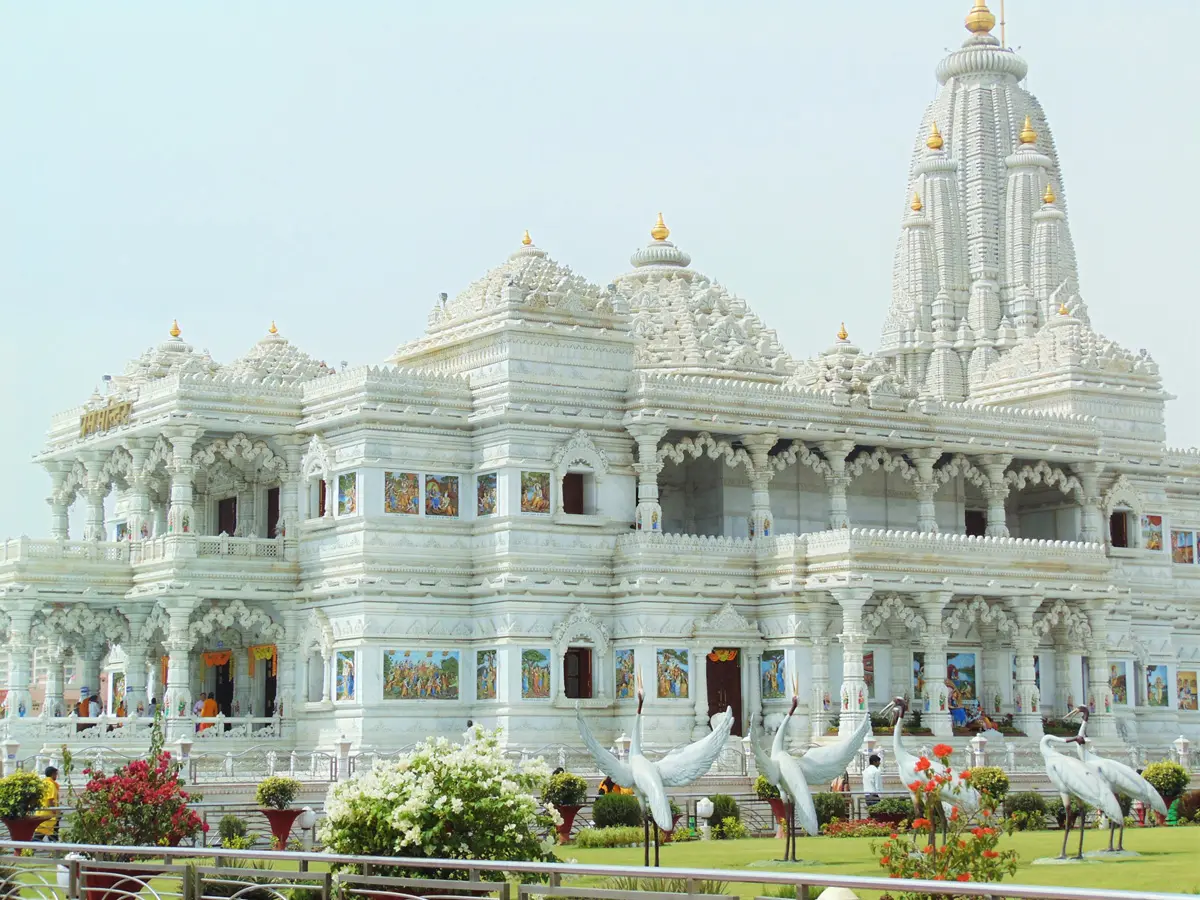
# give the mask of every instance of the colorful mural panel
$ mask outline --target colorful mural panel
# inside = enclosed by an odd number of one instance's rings
[[[1110,663],[1110,688],[1115,703],[1124,705],[1128,703],[1128,690],[1127,663],[1123,661]]]
[[[336,661],[335,672],[336,676],[335,691],[335,700],[340,701],[351,702],[356,699],[356,652],[352,650],[338,650],[336,654]]]
[[[1141,522],[1143,545],[1144,549],[1160,551],[1163,549],[1163,517],[1159,515],[1142,515]]]
[[[785,672],[785,651],[778,649],[764,651],[760,663],[761,691],[762,699],[785,699],[787,692],[787,688]]]
[[[476,699],[481,700],[497,700],[497,649],[492,649],[476,651]]]
[[[1147,665],[1145,669],[1146,677],[1146,692],[1147,706],[1163,708],[1169,705],[1169,668],[1165,665]]]
[[[868,651],[863,654],[863,661],[864,679],[866,687],[867,696],[873,697],[875,693],[875,660],[874,651]]]
[[[457,517],[459,513],[459,476],[453,475],[425,475],[425,515],[433,516]]]
[[[418,515],[420,511],[420,477],[418,473],[396,472],[384,472],[384,512],[391,514]]]
[[[914,700],[924,696],[925,688],[924,653],[921,650],[912,653],[913,660],[912,665],[912,690]]]
[[[1195,564],[1195,532],[1175,530],[1171,530],[1171,540],[1172,562],[1182,564]]]
[[[684,699],[688,697],[689,653],[688,649],[657,649],[656,662],[657,697],[661,699]]]
[[[947,660],[947,673],[946,680],[952,685],[951,692],[951,706],[962,706],[971,701],[977,700],[976,654],[967,652],[959,652],[948,655]]]
[[[339,516],[356,514],[357,510],[357,472],[351,472],[338,475],[338,488],[337,511]]]
[[[636,695],[635,654],[634,649],[617,649],[614,656],[615,666],[615,695],[617,700],[634,699]]]
[[[476,484],[477,488],[477,517],[494,515],[497,510],[497,473],[492,472],[478,476]]]
[[[549,699],[551,691],[550,685],[551,653],[549,649],[523,649],[521,659],[521,695],[523,699]]]
[[[1200,708],[1198,700],[1197,670],[1179,670],[1177,674],[1177,706],[1179,710],[1196,711]]]
[[[521,471],[521,513],[547,514],[551,512],[551,501],[550,474],[547,472]]]
[[[390,700],[457,700],[459,696],[459,669],[460,655],[458,650],[385,650],[383,664],[383,698]]]

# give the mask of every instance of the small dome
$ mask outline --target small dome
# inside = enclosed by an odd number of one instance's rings
[[[333,373],[332,369],[322,362],[316,360],[284,338],[272,322],[267,334],[247,353],[227,367],[226,373],[232,377],[263,383],[301,384]]]
[[[170,330],[170,337],[156,347],[150,348],[138,357],[128,363],[123,374],[113,379],[113,388],[118,392],[126,392],[146,383],[173,375],[216,374],[221,368],[206,351],[198,352],[193,346],[182,339],[180,327],[176,321]]]

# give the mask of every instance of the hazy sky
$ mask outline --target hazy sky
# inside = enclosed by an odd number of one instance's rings
[[[163,338],[176,316],[187,339],[228,363],[254,344],[274,318],[283,334],[332,365],[374,363],[420,333],[439,290],[454,294],[514,250],[525,227],[554,257],[602,285],[624,270],[660,210],[697,267],[747,299],[797,357],[828,347],[843,318],[855,342],[873,349],[890,297],[890,276],[914,131],[934,90],[936,61],[961,43],[970,0],[906,2],[425,2],[37,2],[0,0],[0,346],[8,363],[0,388],[4,428],[0,465],[9,485],[0,504],[0,535],[47,535],[49,479],[28,460],[39,449],[51,414],[83,402],[105,375]],[[1200,364],[1194,337],[1197,175],[1200,2],[1008,2],[1008,39],[1030,63],[1029,85],[1045,105],[1063,164],[1084,295],[1097,328],[1130,348],[1149,348],[1179,399],[1168,407],[1170,443],[1200,444],[1194,408]]]

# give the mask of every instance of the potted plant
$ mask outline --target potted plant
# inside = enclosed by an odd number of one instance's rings
[[[562,821],[556,827],[560,844],[569,843],[572,826],[579,811],[585,804],[587,797],[587,781],[580,776],[563,771],[550,777],[542,794],[542,802],[557,809]]]
[[[1167,761],[1159,761],[1146,766],[1142,773],[1143,778],[1156,789],[1168,807],[1183,793],[1190,781],[1190,774],[1178,763]],[[1156,814],[1160,824],[1164,824],[1166,820],[1161,814]]]
[[[911,821],[915,816],[913,805],[908,798],[896,797],[886,797],[868,809],[868,815],[870,819],[895,825],[905,821]]]
[[[41,807],[45,786],[42,778],[31,772],[19,771],[0,779],[0,820],[7,826],[11,839],[15,841],[31,841],[38,825],[50,816],[36,814]]]
[[[776,838],[783,838],[788,819],[787,814],[787,805],[783,800],[779,790],[760,773],[755,781],[754,788],[758,799],[768,802],[776,824]]]
[[[201,798],[185,791],[179,777],[180,763],[164,750],[161,723],[157,718],[153,728],[148,758],[130,761],[110,775],[93,769],[83,769],[89,780],[81,793],[76,794],[71,784],[72,756],[63,747],[63,771],[74,810],[65,829],[64,838],[67,842],[111,846],[113,851],[93,854],[93,865],[84,866],[84,886],[89,900],[114,900],[140,892],[157,872],[144,865],[127,865],[134,857],[120,851],[120,847],[174,846],[209,829],[188,803]],[[95,862],[120,864],[110,867],[95,867]]]
[[[671,830],[662,833],[662,837],[663,843],[671,842],[677,827],[678,822],[684,813],[674,800],[673,798],[668,798],[672,819],[672,826]]]
[[[255,797],[260,810],[268,820],[272,832],[274,849],[281,850],[285,849],[295,820],[303,810],[289,808],[300,791],[301,785],[296,779],[280,776],[270,776],[258,784]]]

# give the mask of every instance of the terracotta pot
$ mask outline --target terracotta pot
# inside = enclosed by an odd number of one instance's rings
[[[268,809],[264,808],[260,810],[268,820],[274,840],[273,849],[282,850],[286,848],[295,819],[302,813],[302,809]]]
[[[578,805],[566,805],[557,807],[557,811],[562,819],[562,824],[557,826],[557,831],[560,844],[565,844],[569,843],[571,831],[576,817],[579,811],[582,807]]]
[[[83,869],[83,886],[87,900],[127,900],[132,895],[137,895],[160,871],[104,871],[92,869]]]
[[[780,798],[768,798],[768,802],[777,825],[775,838],[785,838],[788,818],[788,804]]]
[[[10,818],[6,817],[1,820],[8,829],[12,841],[25,842],[32,841],[37,827],[52,816],[37,815],[20,818]]]

